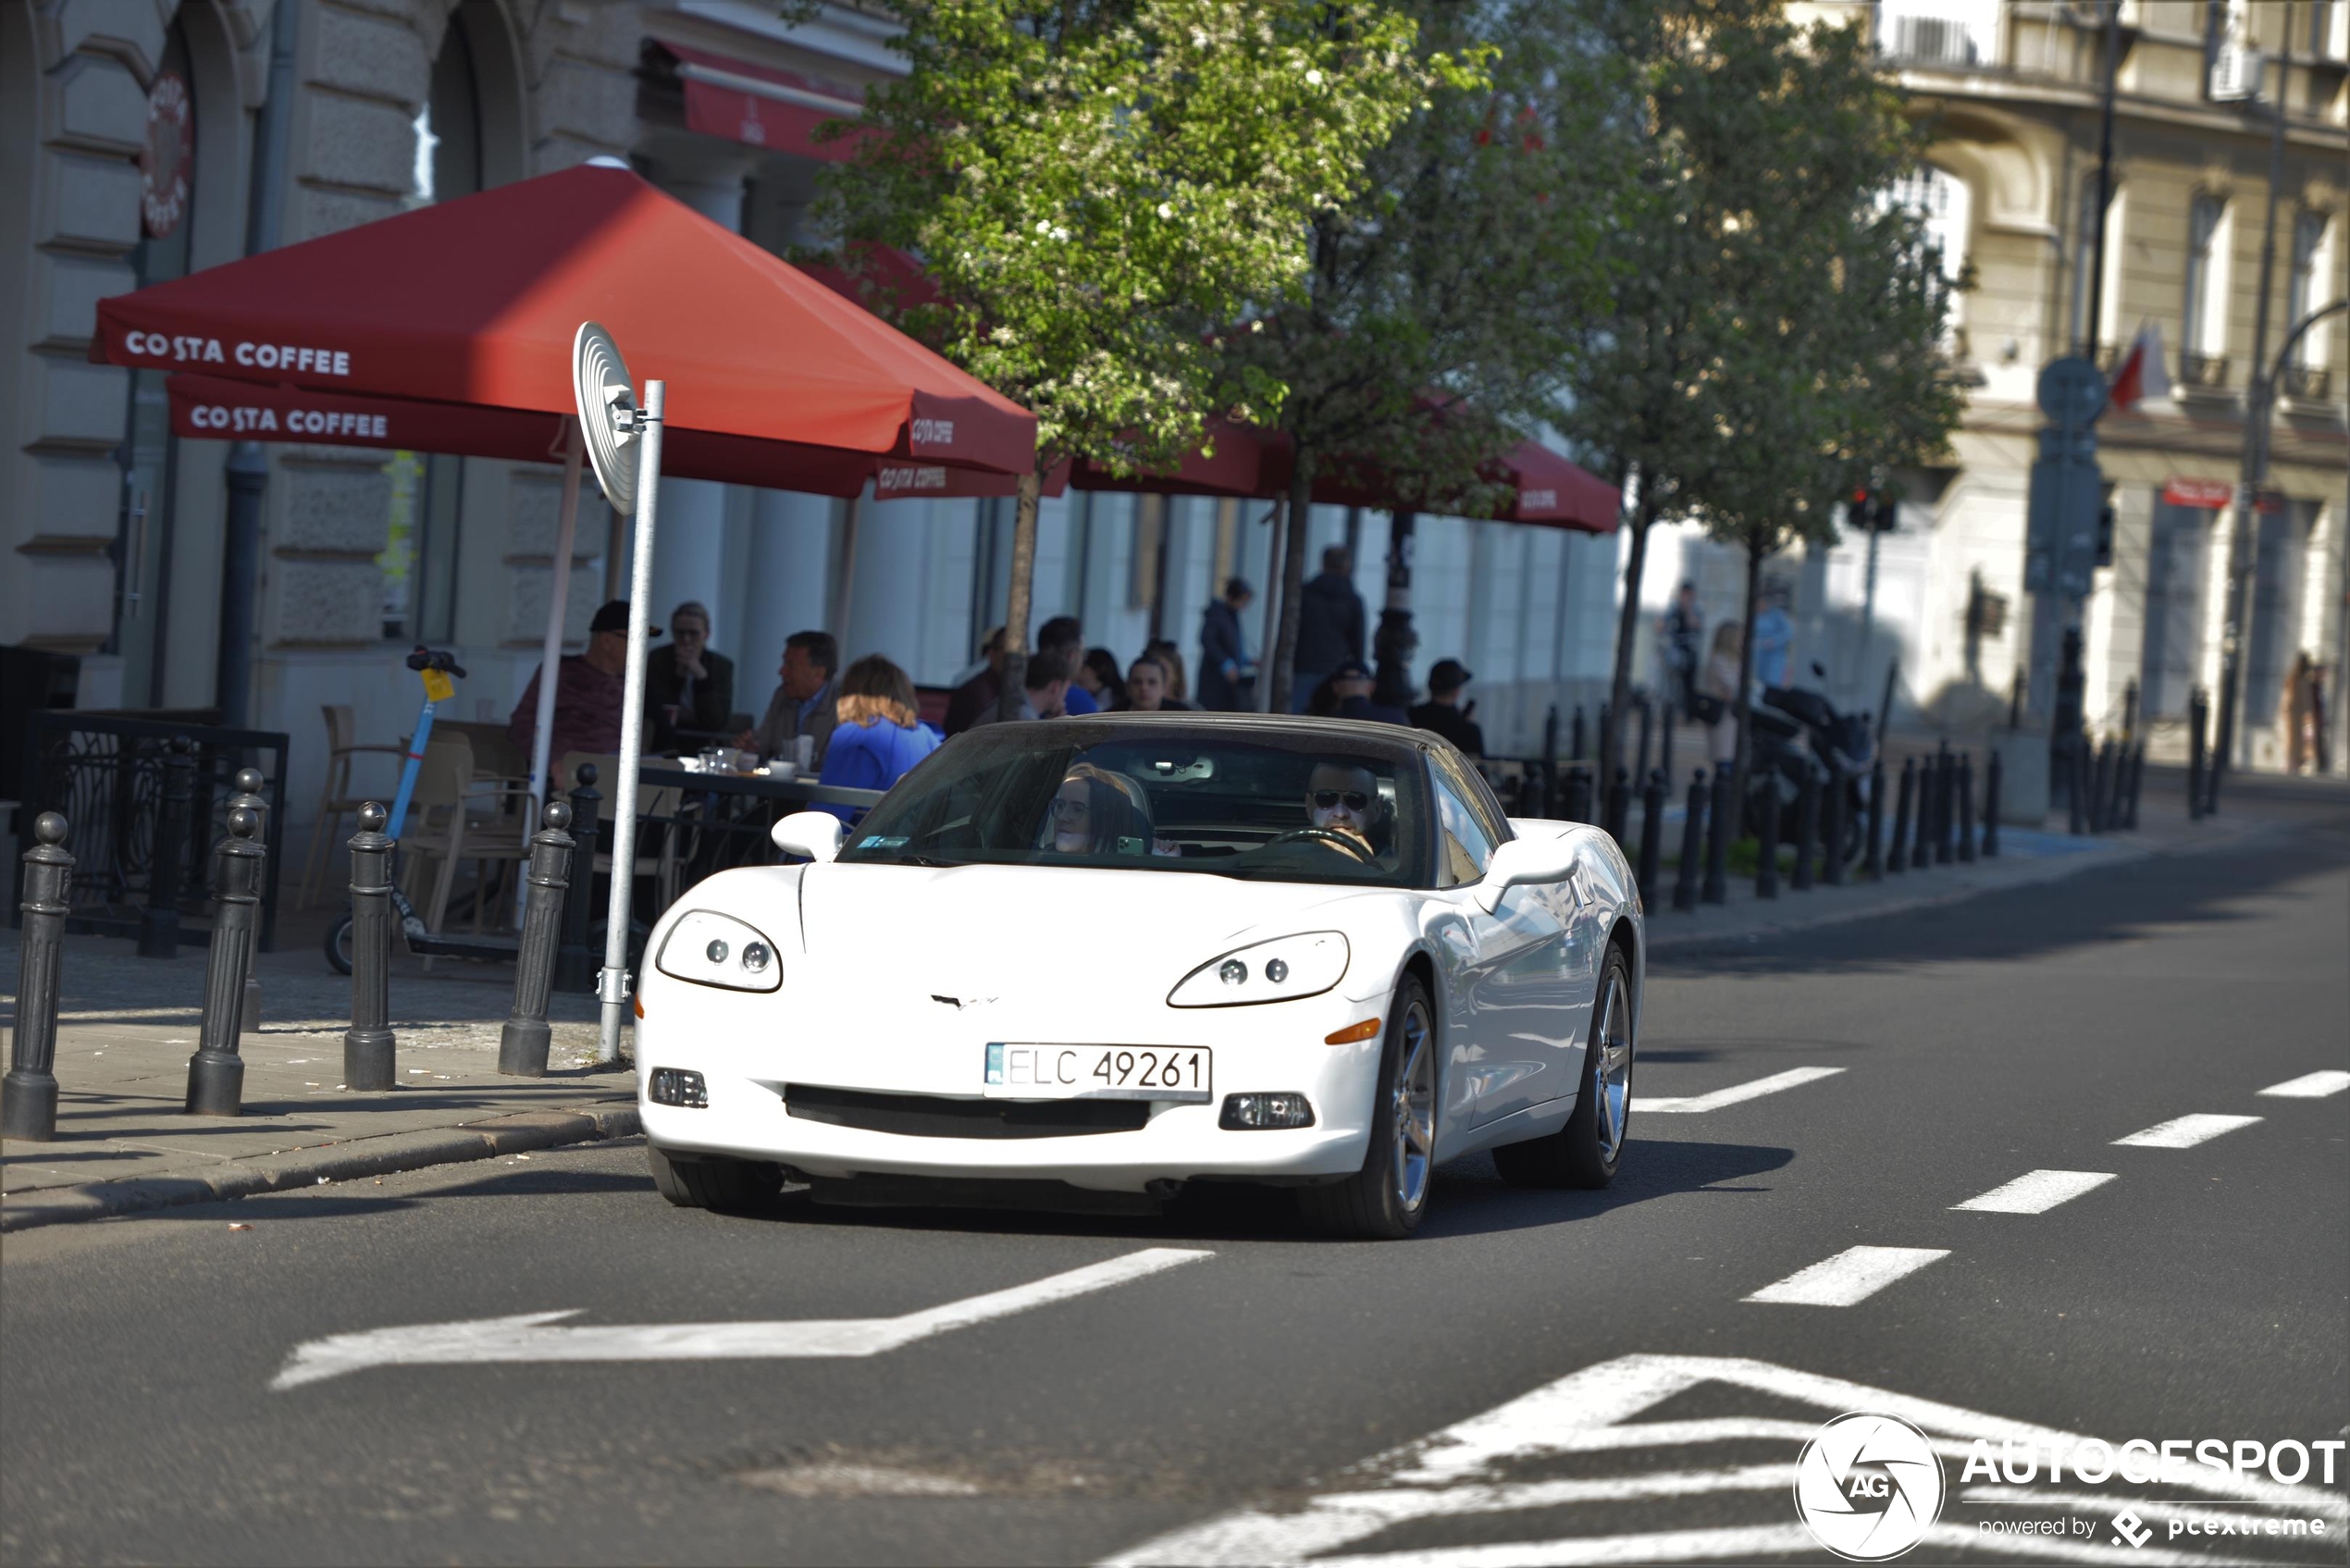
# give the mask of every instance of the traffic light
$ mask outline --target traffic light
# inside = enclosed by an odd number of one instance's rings
[[[2114,562],[2115,508],[2110,503],[2101,506],[2097,519],[2096,537],[2095,565],[2099,568],[2110,568]]]
[[[1885,493],[1866,488],[1856,488],[1847,513],[1849,525],[1863,532],[1885,533],[1894,531],[1898,523],[1898,502]]]

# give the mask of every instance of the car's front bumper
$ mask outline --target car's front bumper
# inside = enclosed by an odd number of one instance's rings
[[[1081,1188],[1138,1193],[1154,1182],[1200,1178],[1292,1181],[1342,1177],[1362,1167],[1381,1040],[1330,1046],[1324,1038],[1379,1011],[1334,994],[1292,1002],[1224,1009],[1126,1008],[1115,1029],[1078,1029],[1070,1006],[953,1007],[926,1000],[897,1011],[778,994],[727,993],[649,975],[635,1040],[645,1135],[662,1150],[775,1161],[811,1178],[872,1175],[1060,1180]],[[1213,1052],[1212,1098],[1206,1104],[1151,1103],[1144,1124],[1129,1130],[1017,1137],[915,1136],[791,1115],[787,1098],[793,1084],[884,1094],[977,1099],[991,1040],[1207,1048]],[[1227,1130],[1218,1124],[1228,1093],[1286,1092],[1307,1095],[1315,1125],[1294,1130]],[[692,1108],[653,1103],[647,1092],[653,1068],[681,1068],[703,1075],[708,1105]]]

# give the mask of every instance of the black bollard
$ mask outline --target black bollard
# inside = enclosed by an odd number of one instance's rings
[[[1546,820],[1551,819],[1557,796],[1556,781],[1557,749],[1559,735],[1559,710],[1553,703],[1547,710],[1542,734],[1541,749],[1536,780],[1537,795],[1535,816]]]
[[[1645,778],[1650,768],[1650,757],[1655,714],[1653,702],[1644,694],[1636,698],[1639,722],[1633,776]]]
[[[1676,714],[1673,703],[1668,699],[1663,704],[1660,718],[1660,726],[1658,769],[1668,781],[1674,776],[1674,747]]]
[[[1603,819],[1604,831],[1614,840],[1620,848],[1628,848],[1628,816],[1631,789],[1628,770],[1621,764],[1615,768],[1606,796]]]
[[[1577,704],[1574,711],[1570,735],[1569,760],[1581,760],[1587,757],[1586,747],[1587,735],[1585,711],[1582,705]]]
[[[2122,780],[2123,751],[2121,744],[2109,737],[2101,749],[2099,758],[2098,829],[2099,833],[2112,833],[2121,827],[2121,794]]]
[[[2197,689],[2190,698],[2188,724],[2189,737],[2187,814],[2191,821],[2199,820],[2203,814],[2205,759],[2204,739],[2205,719],[2202,693]]]
[[[190,832],[189,810],[193,792],[193,763],[192,744],[184,735],[170,737],[165,748],[163,787],[152,843],[147,902],[141,911],[138,953],[142,957],[175,957],[179,930],[179,901],[185,846]]]
[[[574,842],[564,831],[572,821],[569,805],[557,798],[545,809],[543,828],[532,840],[524,924],[519,942],[513,1011],[501,1031],[499,1072],[512,1076],[544,1077],[551,1035],[546,1016],[555,961],[559,922]]]
[[[1955,820],[1955,759],[1945,739],[1935,760],[1936,774],[1934,835],[1934,860],[1936,865],[1951,864],[1955,857],[1954,834]]]
[[[574,842],[588,846],[578,875],[569,889],[563,909],[563,931],[553,983],[562,992],[595,994],[602,954],[590,945],[594,877],[593,873],[601,796],[593,786],[599,774],[593,763],[583,763],[577,771],[576,785],[570,794]]]
[[[1789,886],[1796,891],[1810,891],[1814,885],[1812,852],[1819,826],[1819,780],[1816,770],[1808,765],[1808,760],[1799,785],[1797,801],[1795,853]]]
[[[1597,820],[1594,809],[1591,772],[1589,768],[1580,764],[1572,764],[1567,768],[1561,815],[1562,820],[1577,822],[1593,822]]]
[[[1932,865],[1933,802],[1936,782],[1936,769],[1934,758],[1923,759],[1918,769],[1914,833],[1911,852],[1911,869],[1926,869]]]
[[[1779,891],[1778,860],[1781,807],[1775,777],[1764,780],[1760,795],[1759,814],[1758,853],[1754,893],[1758,899],[1775,899]]]
[[[1820,816],[1821,833],[1820,877],[1828,885],[1842,885],[1846,879],[1846,858],[1843,848],[1847,784],[1841,766],[1832,762],[1824,787]]]
[[[2075,837],[2086,832],[2086,770],[2084,764],[2084,747],[2079,736],[2067,736],[2059,770],[2067,785],[2068,802],[2068,833]]]
[[[1958,834],[1957,859],[1972,864],[1976,858],[1975,823],[1971,754],[1960,756],[1957,776],[1958,806]]]
[[[210,941],[198,1050],[190,1057],[185,1106],[187,1114],[231,1117],[240,1115],[244,1065],[238,1052],[244,976],[251,961],[266,850],[255,839],[259,824],[254,812],[238,807],[228,813],[229,837],[219,848],[224,857],[216,916]]]
[[[389,1023],[389,969],[392,927],[390,861],[395,843],[381,832],[389,819],[384,806],[369,800],[358,812],[359,832],[347,842],[351,856],[352,921],[350,933],[352,985],[352,1025],[343,1038],[343,1087],[354,1091],[377,1092],[396,1088],[396,1038]]]
[[[2003,759],[2000,752],[1994,750],[1987,754],[1985,773],[1981,853],[1985,859],[1998,856],[1998,831]]]
[[[2129,785],[2126,806],[2125,826],[2128,831],[2137,831],[2139,827],[2139,810],[2142,793],[2146,744],[2142,738],[2129,751]]]
[[[1716,904],[1726,903],[1726,865],[1729,842],[1741,826],[1740,816],[1731,794],[1734,783],[1733,771],[1725,767],[1715,771],[1704,878],[1701,895],[1703,902]]]
[[[1672,907],[1680,911],[1693,911],[1698,901],[1699,864],[1703,851],[1705,821],[1710,793],[1704,770],[1694,770],[1686,805],[1684,833]]]
[[[19,970],[10,1068],[0,1080],[0,1137],[38,1141],[55,1140],[59,1085],[54,1074],[63,929],[69,907],[68,891],[74,858],[63,846],[68,828],[64,816],[45,811],[34,822],[35,846],[24,853]]]
[[[248,768],[240,770],[234,777],[234,791],[228,804],[230,810],[241,807],[254,811],[257,821],[256,841],[266,846],[267,800],[260,793],[265,780],[258,769]],[[262,990],[257,975],[250,960],[243,983],[240,1017],[240,1035],[254,1035],[260,1033],[262,1021]]]
[[[1889,871],[1899,872],[1910,868],[1911,858],[1909,848],[1917,781],[1916,758],[1906,758],[1899,785],[1899,801],[1892,832],[1892,853],[1886,866]]]
[[[1655,907],[1660,891],[1663,821],[1668,789],[1665,773],[1658,770],[1651,772],[1642,792],[1643,822],[1638,858],[1638,883],[1643,907]]]
[[[1864,849],[1864,874],[1873,880],[1881,878],[1885,871],[1884,846],[1886,779],[1883,757],[1879,753],[1873,761],[1870,776]]]

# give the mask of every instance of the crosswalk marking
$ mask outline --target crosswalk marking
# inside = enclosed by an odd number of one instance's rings
[[[2340,1093],[2350,1086],[2350,1071],[2328,1069],[2310,1073],[2272,1085],[2258,1092],[2261,1096],[2294,1098],[2325,1098]]]
[[[1742,1084],[1694,1096],[1635,1098],[1634,1110],[1644,1113],[1696,1113],[1711,1111],[1799,1086],[1841,1073],[1841,1068],[1797,1068]]]
[[[2030,1215],[2041,1214],[2092,1191],[2116,1179],[2112,1173],[2041,1169],[2031,1172],[1952,1207],[1957,1211]]]
[[[1743,1299],[1750,1303],[1850,1307],[1910,1275],[1949,1253],[1947,1249],[1857,1246],[1800,1270]]]
[[[2253,1116],[2209,1114],[2195,1114],[2175,1118],[2114,1141],[2114,1146],[2173,1149],[2190,1148],[2233,1130],[2257,1123],[2264,1118]]]

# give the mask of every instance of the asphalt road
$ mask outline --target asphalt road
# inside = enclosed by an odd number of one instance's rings
[[[2007,1486],[1960,1478],[1966,1434],[2016,1435],[2018,1423],[2109,1438],[2326,1441],[2350,1432],[2350,1098],[2259,1093],[2350,1063],[2350,825],[2333,812],[2235,855],[2163,858],[1958,906],[1707,955],[1676,955],[1651,976],[1636,1098],[1694,1100],[1801,1068],[1837,1070],[1753,1099],[1635,1115],[1624,1177],[1605,1194],[1533,1194],[1503,1188],[1483,1158],[1447,1167],[1429,1228],[1404,1245],[1324,1243],[1301,1235],[1278,1198],[1190,1203],[1156,1220],[787,1207],[768,1220],[673,1211],[650,1189],[640,1145],[600,1147],[9,1236],[0,1282],[0,1558],[8,1562],[626,1562],[838,1563],[1333,1560],[1469,1568],[1577,1561],[1833,1561],[1800,1532],[1787,1488],[1804,1436],[1846,1409],[1905,1414],[1952,1444],[1941,1525],[1904,1561],[2345,1561],[2344,1463],[2331,1485]],[[858,1356],[376,1365],[273,1389],[305,1343],[386,1327],[571,1311],[553,1327],[896,1317],[1158,1247],[1206,1253],[1136,1278]],[[2321,1537],[2171,1537],[2171,1524],[2318,1517]],[[2115,1143],[2187,1117],[2258,1117],[2181,1148]],[[2037,1214],[1954,1208],[2040,1170],[2034,1192],[2068,1197]],[[1983,1533],[2017,1519],[2064,1520],[2065,1539]],[[1861,1297],[1847,1306],[1746,1299],[1780,1291]]]

